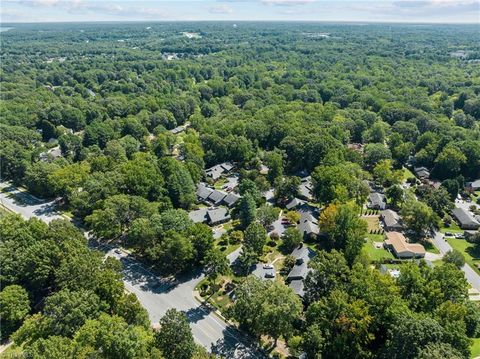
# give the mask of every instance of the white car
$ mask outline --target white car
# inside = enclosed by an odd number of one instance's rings
[[[274,269],[274,266],[271,264],[264,264],[263,267],[265,269]]]

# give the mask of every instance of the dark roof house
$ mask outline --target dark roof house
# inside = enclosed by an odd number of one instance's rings
[[[230,193],[226,195],[223,199],[223,202],[229,207],[230,207],[234,206],[236,202],[240,199],[240,196],[235,194],[231,192]]]
[[[301,297],[305,296],[304,295],[304,280],[312,269],[308,267],[309,260],[314,257],[315,254],[313,250],[304,245],[300,245],[290,254],[297,260],[294,266],[290,272],[287,277],[287,281],[289,286],[295,293]]]
[[[389,209],[382,211],[381,216],[381,218],[384,224],[384,229],[388,231],[398,231],[402,230],[403,226],[402,225],[400,216],[394,211]]]
[[[196,194],[199,202],[203,202],[207,200],[210,195],[212,194],[213,190],[213,189],[207,187],[205,184],[201,183],[197,186],[197,189]]]
[[[218,190],[213,190],[209,197],[206,199],[210,202],[216,205],[220,204],[226,196],[226,193],[222,192]]]
[[[207,215],[209,224],[214,225],[216,225],[227,222],[229,221],[231,217],[228,213],[228,209],[219,207],[214,209],[210,210],[207,211]]]
[[[422,166],[423,167],[414,167],[414,172],[417,177],[421,179],[427,179],[430,177],[430,173],[428,169],[427,168]]]

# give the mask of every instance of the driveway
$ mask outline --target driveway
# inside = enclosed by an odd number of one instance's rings
[[[151,323],[156,325],[169,308],[175,308],[184,312],[189,320],[195,340],[210,351],[216,353],[226,358],[264,358],[251,341],[235,328],[230,326],[214,313],[211,308],[201,304],[193,297],[194,286],[205,277],[199,270],[184,276],[170,279],[158,277],[143,266],[127,253],[114,246],[98,245],[90,242],[91,247],[103,251],[106,255],[114,257],[121,261],[123,265],[123,281],[127,290],[136,294],[141,304],[148,311]],[[48,223],[52,220],[58,218],[63,218],[55,209],[54,202],[42,201],[5,183],[0,183],[0,188],[7,188],[8,192],[0,192],[0,203],[12,211],[20,214],[25,218],[37,217]],[[238,254],[239,250],[231,254],[231,261]]]
[[[471,287],[476,289],[476,290],[480,291],[480,275],[475,272],[467,263],[461,268],[464,273],[467,280],[471,286]],[[435,232],[434,236],[432,236],[432,240],[434,244],[438,249],[442,255],[453,249],[450,245],[445,239],[444,234],[440,232]]]

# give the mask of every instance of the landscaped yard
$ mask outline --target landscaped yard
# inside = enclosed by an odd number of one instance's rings
[[[459,251],[464,254],[466,261],[476,272],[480,274],[480,270],[477,267],[478,264],[480,264],[480,250],[475,250],[475,246],[463,239],[447,238],[448,243],[455,249]]]
[[[443,225],[440,229],[440,232],[444,233],[448,232],[455,233],[462,233],[465,231],[461,229],[456,222],[452,222],[450,226],[451,227],[445,227]]]
[[[394,256],[387,250],[382,247],[378,248],[375,247],[374,242],[379,242],[379,243],[383,242],[383,235],[367,235],[367,241],[364,245],[363,250],[369,257],[372,261],[376,261],[384,259],[394,259]]]
[[[379,222],[379,217],[375,215],[376,216],[362,216],[361,218],[367,222],[368,228],[368,232],[373,231],[377,231],[380,229]]]

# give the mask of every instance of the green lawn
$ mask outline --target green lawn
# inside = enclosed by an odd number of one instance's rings
[[[448,243],[455,249],[459,251],[464,254],[466,261],[476,272],[480,274],[480,270],[477,268],[477,264],[480,264],[480,250],[476,249],[475,250],[475,246],[463,239],[447,238]]]
[[[440,229],[440,232],[444,233],[447,232],[458,233],[462,233],[465,231],[461,229],[456,222],[452,222],[450,226],[451,227],[443,227],[443,225]]]
[[[368,239],[363,248],[364,253],[367,254],[372,261],[376,261],[384,259],[394,259],[394,256],[387,250],[382,247],[383,248],[376,248],[373,243],[374,241],[377,242],[382,242],[383,240],[383,236],[381,235],[368,235],[367,237]]]
[[[480,338],[475,338],[474,340],[473,338],[473,343],[470,349],[471,349],[471,358],[473,358],[480,357]]]
[[[415,178],[415,175],[407,168],[403,168],[403,180],[408,180],[410,178]]]

